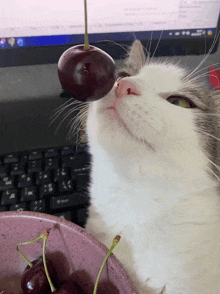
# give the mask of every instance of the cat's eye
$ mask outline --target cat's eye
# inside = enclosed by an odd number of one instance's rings
[[[121,71],[117,74],[116,81],[118,81],[125,77],[129,77],[131,75],[129,74],[128,73],[124,71]]]
[[[196,107],[194,103],[190,100],[186,98],[179,96],[171,96],[167,98],[167,101],[174,105],[179,106],[185,108],[194,108]]]
[[[118,77],[129,77],[130,75],[130,74],[124,71],[120,71],[118,74]]]

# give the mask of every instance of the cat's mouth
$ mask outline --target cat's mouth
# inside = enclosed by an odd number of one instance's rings
[[[134,134],[126,124],[122,118],[121,119],[120,115],[115,107],[115,106],[112,105],[105,108],[109,117],[114,120],[118,120],[117,121],[122,128],[132,137],[136,140],[145,144],[150,150],[155,151],[154,147],[148,142],[145,140],[137,137],[136,134]]]
[[[112,106],[108,106],[107,109],[106,107],[107,113],[111,118],[112,119],[117,120],[120,124],[121,125],[122,125],[127,128],[124,122],[120,116],[118,112],[115,107],[116,106],[110,105]]]
[[[116,106],[111,105],[106,108],[108,116],[112,119],[117,121],[121,127],[123,127],[132,137],[133,135],[126,124],[125,124],[124,120],[123,120],[115,107]]]

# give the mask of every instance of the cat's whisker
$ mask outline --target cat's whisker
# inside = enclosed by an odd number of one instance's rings
[[[207,73],[203,73],[205,74],[202,74],[191,79],[190,78],[190,82],[192,82],[198,80],[203,77],[205,77],[209,74]]]
[[[69,141],[73,139],[74,137],[74,141],[77,146],[81,144],[80,143],[84,140],[82,139],[85,139],[83,134],[83,136],[80,134],[81,128],[79,127],[75,129],[73,130],[75,131],[69,131],[67,136],[67,140]]]
[[[80,110],[80,107],[76,106],[78,107],[75,107],[71,109],[66,113],[64,117],[59,124],[55,131],[55,135],[56,133],[60,127],[63,123],[69,116],[70,115],[75,112]],[[59,113],[58,117],[60,115]]]
[[[211,65],[199,70],[193,74],[191,75],[190,76],[191,77],[192,77],[200,72],[206,70],[204,69],[208,69],[212,66],[219,65],[219,63],[215,63]],[[208,74],[213,71],[215,70],[210,70],[212,71],[208,71],[207,74]],[[188,76],[185,78],[189,78],[189,76],[188,74]],[[220,69],[220,68],[216,68],[217,70]]]
[[[112,40],[104,40],[106,39],[98,41],[95,43],[104,42],[110,42],[115,44],[122,48],[127,54],[129,54],[129,50],[126,50],[128,49],[124,46]]]
[[[192,74],[193,74],[203,65],[210,55],[218,39],[218,38],[220,31],[219,31],[217,35],[215,37],[211,47],[210,48],[207,54],[202,60],[199,64],[188,76],[188,78],[192,76]]]
[[[81,113],[79,113],[69,122],[67,127],[71,126],[68,133],[68,139],[70,139],[74,137],[76,134],[77,138],[77,142],[79,138],[80,139],[81,139],[79,135],[80,131],[84,129],[83,128],[82,123],[87,116],[88,114],[88,108],[86,105],[81,109]]]
[[[51,124],[50,122],[50,126],[61,114],[63,112],[68,108],[73,106],[74,104],[75,106],[75,107],[71,109],[77,110],[77,108],[80,108],[82,104],[80,103],[82,102],[77,101],[77,104],[76,101],[74,101],[72,102],[67,105],[65,105],[66,103],[62,106],[62,108],[57,111],[56,112],[50,119],[52,119]]]
[[[76,110],[78,107],[81,107],[82,103],[78,101],[76,101],[78,102],[74,101],[70,103],[69,104],[64,106],[55,113],[60,115],[65,109],[69,107],[73,107],[73,105]]]
[[[158,41],[155,49],[151,58],[153,58],[155,54],[161,40],[163,34],[163,30],[162,30]]]
[[[207,156],[206,154],[205,156],[210,163],[214,166],[216,166],[214,167],[220,171],[220,166],[213,162],[219,159],[218,158],[218,157],[215,156],[210,154]]]
[[[71,102],[69,100],[67,101],[58,107],[53,111],[55,112],[50,118],[50,120],[53,119],[49,125],[49,126],[53,123],[57,116],[57,115],[60,111],[64,107],[69,103]],[[52,118],[56,117],[55,118],[55,119]]]
[[[137,39],[135,32],[131,32],[132,36],[133,34],[134,40],[138,40]]]
[[[215,136],[203,131],[200,129],[198,129],[199,132],[205,135],[213,138],[217,140],[218,141],[220,141],[220,138],[218,138]]]
[[[207,157],[208,161],[217,169],[220,171],[220,166],[219,166],[212,161],[212,160]]]
[[[75,100],[73,97],[69,99],[64,103],[55,109],[55,111],[57,111],[67,104],[69,103],[73,103],[74,102],[77,103],[79,101]],[[73,102],[70,102],[72,101],[73,99]]]
[[[82,112],[84,113],[78,113],[78,115],[77,115],[68,123],[67,127],[69,127],[70,124],[74,124],[71,126],[71,130],[73,127],[73,125],[78,123],[80,125],[83,120],[87,115],[89,113]]]
[[[79,109],[72,108],[74,109],[69,110],[65,115],[63,119],[59,125],[58,128],[58,130],[60,126],[69,115],[73,112],[77,111]],[[62,113],[58,114],[57,115],[52,121],[50,124],[51,125],[61,114]],[[65,110],[64,108],[63,112]]]
[[[71,105],[77,104],[80,102],[78,101],[73,98],[70,99],[58,107],[54,110],[55,112],[53,116],[51,117],[53,117],[58,113],[61,111],[62,111],[62,109]]]
[[[202,115],[207,116],[215,116],[220,118],[220,114],[212,113],[205,113]]]
[[[150,63],[151,57],[150,56],[150,52],[152,41],[153,36],[153,32],[152,30],[151,35],[150,39],[149,39],[146,47],[148,48],[146,50],[147,54],[147,63]]]
[[[199,79],[203,77],[205,77],[210,73],[206,73],[202,74],[198,76],[191,79],[190,80],[191,82]],[[216,78],[218,82],[218,87],[219,85],[219,80],[217,76],[215,75],[211,75],[211,74],[209,75]]]
[[[216,174],[211,168],[207,167],[208,170],[215,176],[218,181],[220,181],[220,179]]]
[[[81,127],[79,119],[78,120],[78,115],[75,117],[68,123],[67,128],[71,125],[71,126],[68,132],[67,138],[69,139],[73,138],[76,134],[78,134],[79,131]]]

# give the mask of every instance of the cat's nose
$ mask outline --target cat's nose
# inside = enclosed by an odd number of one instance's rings
[[[126,79],[122,79],[117,82],[116,95],[117,98],[121,98],[125,96],[132,95],[140,95],[140,93],[137,88],[132,81]]]

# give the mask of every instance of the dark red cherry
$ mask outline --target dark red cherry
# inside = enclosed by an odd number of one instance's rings
[[[80,45],[74,46],[64,52],[61,56],[58,63],[58,75],[61,83],[65,90],[75,97],[78,101],[90,101],[97,100],[103,97],[110,92],[115,82],[116,77],[115,74],[115,65],[114,61],[107,53],[100,49],[94,46],[90,45],[90,49],[84,49],[84,44]]]
[[[43,258],[39,256],[39,258],[35,260],[32,262],[33,266],[31,267],[28,265],[25,269],[22,275],[21,280],[21,287],[24,294],[38,294],[42,293],[42,294],[50,287],[45,273],[43,262]],[[51,278],[51,279],[55,277],[55,271],[53,267],[52,263],[50,260],[46,259],[47,266],[49,274]]]
[[[78,287],[77,286],[74,281],[70,280],[64,282],[60,285],[61,286],[57,288],[53,294],[81,294],[81,292],[80,292]]]

